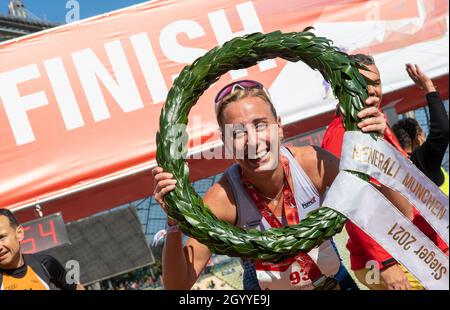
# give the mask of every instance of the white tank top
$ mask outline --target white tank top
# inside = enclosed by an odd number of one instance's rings
[[[241,171],[239,165],[234,165],[225,172],[232,189],[237,209],[237,226],[246,229],[256,228],[261,231],[271,228],[251,199],[248,195],[241,181]],[[281,147],[281,155],[285,156],[289,161],[293,185],[293,192],[297,207],[300,221],[308,216],[308,213],[315,210],[320,207],[322,200],[318,191],[297,161],[292,155],[288,149]],[[268,267],[264,270],[256,270],[259,283],[262,289],[312,289],[313,287],[310,280],[302,280],[301,268],[296,262],[287,268],[280,268],[280,266],[273,268]],[[330,240],[326,240],[317,248],[315,248],[308,253],[315,262],[323,274],[327,276],[333,276],[338,272],[340,265],[340,260],[336,251]]]

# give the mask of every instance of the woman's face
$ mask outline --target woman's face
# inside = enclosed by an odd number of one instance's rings
[[[223,134],[223,138],[227,152],[233,151],[233,157],[242,169],[254,172],[263,172],[275,170],[278,164],[279,156],[279,144],[283,134],[280,121],[276,119],[272,112],[269,104],[259,97],[250,96],[231,103],[223,110],[223,126],[222,130]]]

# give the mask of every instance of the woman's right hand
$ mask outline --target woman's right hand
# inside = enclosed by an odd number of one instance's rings
[[[160,167],[156,167],[152,170],[152,174],[154,178],[154,182],[155,186],[154,191],[154,196],[155,200],[159,203],[165,212],[167,213],[167,206],[164,201],[164,197],[169,193],[175,189],[177,181],[173,177],[172,173],[167,173]]]

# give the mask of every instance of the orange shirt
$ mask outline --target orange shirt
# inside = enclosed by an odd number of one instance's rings
[[[3,273],[2,277],[3,277],[2,285],[0,289],[3,290],[48,290],[50,289],[46,283],[36,274],[30,266],[26,266],[26,272],[24,277],[18,278],[12,276],[7,274]]]

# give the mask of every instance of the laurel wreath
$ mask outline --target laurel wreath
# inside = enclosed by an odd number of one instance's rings
[[[313,69],[318,70],[329,83],[340,103],[340,111],[344,118],[344,126],[346,130],[359,130],[356,124],[359,122],[357,114],[364,106],[364,102],[368,97],[366,81],[358,71],[358,65],[336,47],[332,46],[332,41],[323,37],[317,37],[308,29],[302,32],[283,33],[278,31],[267,34],[256,33],[233,39],[222,45],[211,50],[192,64],[184,68],[169,92],[160,117],[160,128],[156,138],[157,144],[157,162],[164,170],[172,173],[177,182],[176,189],[165,197],[165,201],[168,205],[168,215],[177,221],[183,232],[209,247],[212,253],[238,257],[276,262],[295,256],[300,252],[307,252],[342,230],[347,218],[334,210],[324,207],[312,212],[297,225],[270,229],[262,232],[255,229],[245,230],[218,219],[208,208],[189,182],[189,170],[184,159],[187,154],[186,130],[175,130],[181,125],[187,125],[189,112],[204,92],[224,74],[231,70],[242,69],[255,65],[260,61],[280,57],[291,62],[302,61]],[[179,145],[173,142],[185,139],[183,144]],[[367,181],[367,176],[359,173],[359,177]]]

